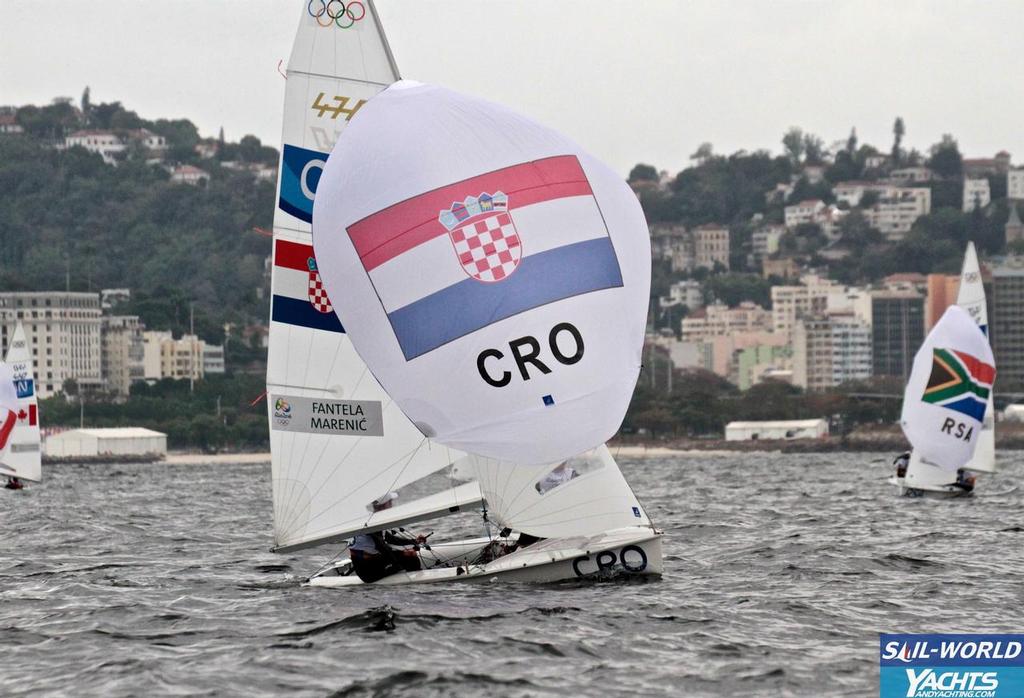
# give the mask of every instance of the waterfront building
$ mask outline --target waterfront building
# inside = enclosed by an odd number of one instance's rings
[[[144,344],[143,335],[144,327],[138,316],[103,316],[101,327],[101,366],[106,390],[116,395],[129,396],[131,384],[144,379]]]
[[[72,378],[83,391],[103,388],[101,362],[101,315],[99,294],[56,291],[40,292],[12,292],[0,293],[0,351],[5,355],[16,324],[21,320],[32,352],[37,392],[42,399],[64,390],[64,382]]]

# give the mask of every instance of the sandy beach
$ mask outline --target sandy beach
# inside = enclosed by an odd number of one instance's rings
[[[182,453],[169,453],[163,462],[173,465],[218,464],[259,464],[270,463],[271,455],[268,451],[264,453],[234,453],[212,454]]]

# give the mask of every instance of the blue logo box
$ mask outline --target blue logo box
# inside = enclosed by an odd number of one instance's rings
[[[1024,634],[881,634],[879,646],[880,678],[880,698],[1024,698]]]

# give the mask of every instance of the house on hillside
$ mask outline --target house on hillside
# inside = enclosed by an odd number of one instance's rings
[[[171,181],[188,185],[193,186],[205,185],[210,179],[210,175],[205,171],[191,165],[180,165],[171,169]]]

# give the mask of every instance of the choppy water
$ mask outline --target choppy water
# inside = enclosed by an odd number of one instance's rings
[[[269,466],[62,466],[48,469],[46,483],[18,493],[0,491],[0,693],[89,695],[168,694],[209,695],[471,696],[600,695],[877,695],[877,634],[882,631],[1021,632],[1024,560],[1023,490],[1005,493],[1024,479],[1024,454],[1001,454],[1005,471],[982,481],[973,500],[897,500],[882,478],[888,474],[887,456],[859,454],[812,455],[732,454],[622,461],[623,469],[655,521],[665,529],[666,574],[661,581],[584,583],[544,586],[497,584],[327,590],[301,587],[298,581],[325,561],[328,550],[279,556],[266,552],[270,542]],[[477,535],[478,523],[464,519],[447,532]]]

